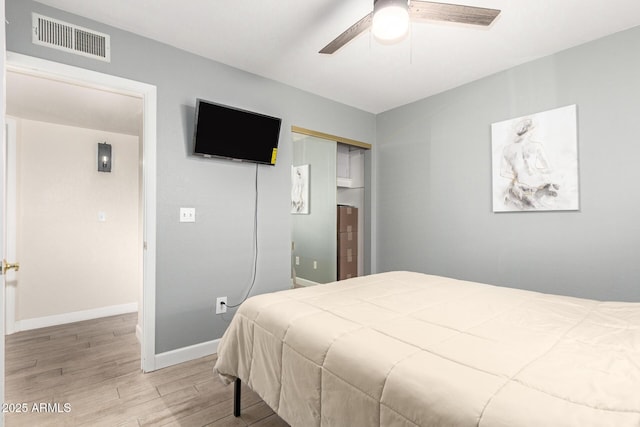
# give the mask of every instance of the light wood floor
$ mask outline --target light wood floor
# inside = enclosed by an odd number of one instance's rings
[[[232,414],[233,385],[226,386],[211,372],[216,359],[215,355],[145,374],[140,371],[140,346],[135,336],[136,313],[17,333],[6,337],[6,365],[5,402],[9,404],[26,404],[28,413],[5,413],[5,426],[173,426],[288,427],[255,393],[243,386],[242,403],[242,416],[236,419]],[[34,412],[34,405],[49,412]]]

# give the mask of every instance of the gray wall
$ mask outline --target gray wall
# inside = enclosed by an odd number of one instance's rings
[[[295,125],[372,143],[375,136],[375,116],[203,58],[142,37],[59,11],[29,0],[7,0],[7,50],[156,85],[158,98],[157,135],[157,259],[156,354],[221,337],[232,315],[216,316],[213,310],[216,296],[228,296],[230,304],[238,302],[248,289],[252,271],[252,243],[255,166],[220,160],[197,158],[190,155],[195,103],[197,97],[284,118],[276,167],[263,166],[259,167],[259,252],[257,278],[252,294],[288,288],[290,284],[290,200],[291,126]],[[33,11],[111,35],[111,63],[106,63],[31,44],[31,15]],[[179,224],[178,213],[181,206],[195,207],[197,223]]]
[[[637,126],[640,118],[640,31],[638,27],[497,74],[441,94],[380,114],[377,118],[376,161],[374,175],[377,181],[377,231],[377,271],[408,269],[507,286],[592,298],[640,301],[640,165],[640,139]],[[491,194],[491,123],[577,103],[581,211],[534,213],[492,213]]]

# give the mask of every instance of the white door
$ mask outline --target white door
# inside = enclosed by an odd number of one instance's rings
[[[15,121],[7,120],[4,125],[5,130],[2,141],[2,149],[0,149],[0,187],[3,191],[0,200],[0,240],[3,244],[0,244],[0,270],[2,290],[0,297],[0,304],[4,309],[4,313],[0,318],[0,328],[3,332],[1,339],[2,343],[0,347],[2,358],[0,365],[1,378],[0,391],[0,397],[4,402],[4,331],[9,332],[13,325],[13,303],[10,309],[5,304],[7,298],[13,295],[16,273],[18,265],[13,263],[15,255],[15,138]],[[0,419],[0,427],[4,424],[3,414]],[[5,323],[4,318],[12,318],[11,322]]]
[[[0,330],[2,334],[0,341],[0,401],[4,402],[4,358],[5,360],[4,339],[5,327],[4,316],[0,315]],[[5,152],[6,130],[2,135],[2,139],[0,145],[0,188],[4,188],[4,172]],[[2,288],[0,292],[0,307],[4,309],[5,299],[5,295],[4,276],[0,280]],[[2,196],[0,197],[0,224],[4,224],[4,208],[5,204]],[[0,225],[0,242],[4,242],[4,227]],[[4,128],[3,116],[4,112],[3,108],[0,112],[0,122]],[[4,413],[0,413],[0,427],[4,425]],[[3,243],[0,247],[0,258],[4,257],[5,251],[4,253]],[[1,97],[4,98],[4,92]]]
[[[0,306],[4,315],[0,315],[0,329],[3,333],[0,339],[0,400],[4,401],[4,333],[11,333],[14,323],[13,303],[5,305],[7,298],[14,297],[15,283],[17,264],[7,263],[7,260],[14,263],[15,251],[15,137],[15,121],[7,120],[4,125],[5,130],[2,141],[0,152],[0,187],[3,191],[0,200],[0,247],[0,269],[2,292],[0,292]],[[3,412],[0,416],[0,427],[4,425],[4,415]],[[11,318],[10,322],[5,323],[5,319]]]
[[[4,185],[3,212],[3,245],[2,278],[5,291],[5,334],[15,333],[15,297],[17,282],[17,273],[19,266],[16,262],[16,146],[16,121],[5,117],[5,136],[3,170]]]
[[[0,56],[0,68],[3,77],[0,82],[0,127],[4,127],[5,86],[4,74],[5,70],[5,0],[0,0],[0,48],[2,52]],[[5,378],[4,369],[4,335],[5,329],[4,320],[4,316],[0,315],[0,331],[2,334],[0,341],[0,402],[4,402],[4,382]],[[0,189],[4,187],[4,145],[5,138],[3,133],[0,142],[0,171]],[[4,309],[5,299],[4,280],[0,279],[2,289],[0,292],[0,309]],[[4,224],[4,202],[0,196],[0,224]],[[0,412],[0,427],[4,426],[4,414]],[[0,226],[0,242],[4,241],[4,236],[2,228]],[[0,244],[0,258],[4,257],[4,251]]]

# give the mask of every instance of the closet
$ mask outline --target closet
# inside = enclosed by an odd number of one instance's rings
[[[365,274],[365,245],[368,240],[364,230],[370,210],[366,196],[366,176],[367,152],[372,146],[365,143],[292,126],[293,151],[292,165],[292,278],[297,286],[305,286],[331,282],[338,280],[338,268],[340,260],[349,264],[349,276]],[[349,234],[341,235],[345,240],[339,241],[338,217],[339,213],[339,206],[347,206],[354,215]],[[339,253],[341,247],[345,250]]]

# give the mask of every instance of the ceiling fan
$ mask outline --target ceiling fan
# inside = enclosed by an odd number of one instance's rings
[[[375,37],[383,41],[392,41],[402,38],[408,30],[409,20],[422,21],[444,21],[485,26],[489,26],[499,14],[501,10],[462,5],[413,0],[374,0],[373,11],[365,16],[350,27],[318,52],[324,54],[332,54],[352,40],[361,33],[371,27]]]

